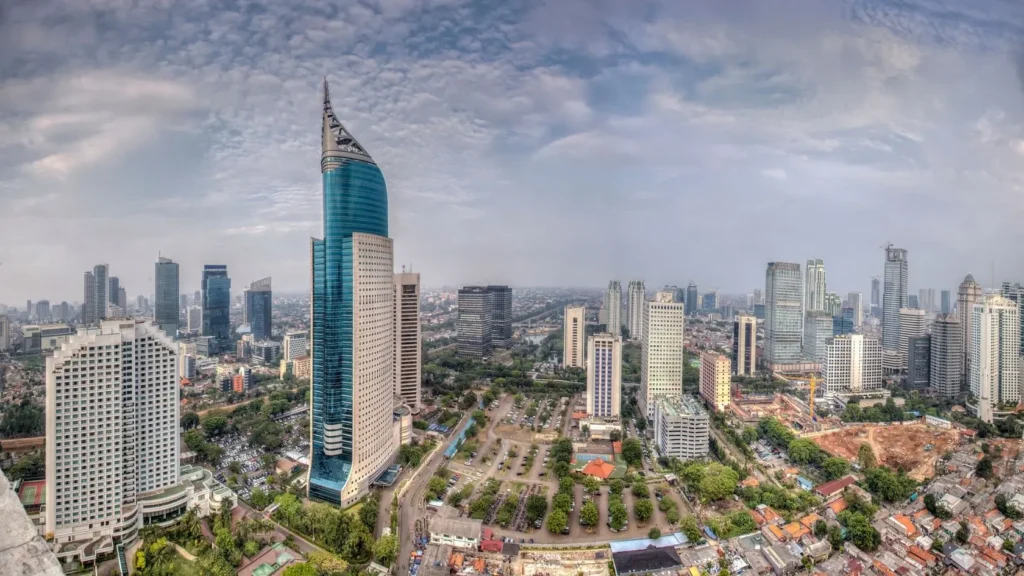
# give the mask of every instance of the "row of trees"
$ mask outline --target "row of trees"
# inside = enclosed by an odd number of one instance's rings
[[[374,541],[372,530],[376,522],[378,503],[375,498],[368,499],[361,508],[358,515],[342,511],[333,506],[315,502],[305,506],[294,494],[282,494],[275,499],[278,506],[273,515],[275,520],[317,544],[339,555],[345,561],[354,564],[363,564],[374,558],[386,565],[392,564],[397,556],[398,544],[395,535],[384,536]]]

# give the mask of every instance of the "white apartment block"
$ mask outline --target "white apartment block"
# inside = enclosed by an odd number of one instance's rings
[[[686,396],[660,397],[656,403],[654,426],[655,441],[660,455],[669,458],[674,457],[685,460],[706,458],[709,451],[709,415],[696,399]]]
[[[630,338],[634,340],[642,340],[644,335],[643,317],[646,298],[646,289],[643,281],[639,280],[629,281],[627,297],[627,324]]]
[[[307,332],[303,331],[294,331],[286,333],[283,340],[282,361],[291,362],[298,358],[303,357],[308,355],[308,339]]]
[[[970,382],[971,392],[978,403],[978,417],[986,422],[992,423],[992,410],[995,404],[1018,404],[1021,399],[1020,379],[1021,359],[1019,354],[1020,338],[1020,319],[1017,304],[999,295],[991,294],[974,304],[972,317],[971,364]]]
[[[563,367],[584,368],[585,364],[585,344],[586,334],[585,307],[566,306],[564,310],[563,349]]]
[[[731,360],[723,354],[709,350],[701,352],[700,361],[699,384],[700,395],[704,398],[708,405],[713,407],[717,411],[724,411],[728,408],[730,401],[731,377]]]
[[[415,412],[419,412],[421,405],[422,354],[420,314],[420,273],[403,272],[394,274],[395,330],[395,394]]]
[[[187,309],[187,329],[190,331],[201,331],[202,327],[202,308],[199,306],[192,306]]]
[[[602,332],[589,337],[587,346],[588,352],[587,368],[586,408],[588,416],[604,418],[616,418],[620,416],[621,386],[622,342],[620,336]]]
[[[899,311],[899,323],[898,328],[899,340],[897,348],[900,356],[901,370],[907,370],[909,342],[910,338],[915,338],[923,336],[927,333],[926,324],[926,314],[925,310],[917,308],[901,308]]]
[[[826,359],[823,369],[826,397],[848,394],[855,394],[880,390],[882,386],[882,350],[880,342],[876,339],[866,337],[860,334],[847,334],[828,339]]]
[[[658,292],[653,301],[646,302],[643,311],[643,337],[641,351],[641,376],[640,407],[650,421],[654,416],[656,398],[666,396],[678,396],[682,391],[684,343],[684,324],[685,308],[683,303],[674,302],[670,292]]]

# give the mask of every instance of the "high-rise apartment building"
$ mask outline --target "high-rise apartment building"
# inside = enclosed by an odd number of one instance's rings
[[[10,321],[7,314],[0,314],[0,351],[7,351],[10,347]]]
[[[803,336],[803,305],[802,280],[799,263],[770,262],[767,267],[766,275],[765,328],[764,344],[765,360],[770,364],[790,364],[799,362],[803,359],[801,347]]]
[[[828,341],[826,360],[823,369],[823,374],[827,396],[872,392],[882,388],[882,350],[878,340],[859,334],[851,334],[834,337]]]
[[[807,312],[804,324],[803,347],[803,352],[807,360],[821,364],[825,362],[827,351],[827,341],[834,336],[833,316],[830,312],[822,310],[813,310]]]
[[[948,290],[942,290],[940,293],[940,298],[941,302],[940,307],[940,314],[950,314],[952,310],[951,297],[951,292]]]
[[[992,410],[998,404],[1018,404],[1021,400],[1020,382],[1021,360],[1019,349],[1020,327],[1019,311],[1016,304],[1000,295],[991,294],[974,304],[972,319],[972,339],[971,392],[978,403],[978,418],[986,422],[992,423]]]
[[[418,412],[421,406],[422,354],[422,343],[420,317],[420,274],[414,272],[404,272],[394,274],[395,327],[395,377],[396,385],[395,394],[414,411]]]
[[[904,382],[906,387],[910,389],[923,390],[930,388],[931,352],[931,335],[925,334],[923,335],[909,337],[907,351],[907,375]]]
[[[929,385],[935,394],[949,398],[955,398],[960,395],[962,386],[962,365],[963,359],[962,332],[960,322],[957,316],[950,314],[945,314],[937,317],[932,325],[931,340]]]
[[[190,331],[202,331],[202,308],[197,305],[196,306],[192,306],[187,309],[187,314],[186,318],[187,322],[187,329]]]
[[[880,282],[878,278],[872,278],[871,283],[871,307],[881,307],[880,298]]]
[[[901,338],[899,310],[907,307],[908,273],[907,250],[896,248],[889,245],[886,249],[884,288],[883,296],[882,343],[883,351],[898,351]]]
[[[909,340],[913,338],[917,338],[926,334],[926,315],[924,310],[913,308],[902,308],[899,312],[899,341],[897,349],[901,359],[901,368],[906,370],[909,356]]]
[[[854,327],[859,328],[863,322],[863,311],[862,292],[850,292],[848,295],[848,307],[853,309],[853,323]]]
[[[826,292],[825,297],[824,310],[832,316],[837,316],[841,315],[842,305],[842,300],[836,292]]]
[[[108,268],[107,264],[95,265],[93,271],[85,273],[85,283],[83,313],[83,325],[96,325],[106,317],[109,284],[108,277]]]
[[[108,278],[108,291],[109,305],[118,306],[120,305],[118,298],[119,297],[120,285],[119,277],[112,277],[114,276]]]
[[[202,277],[202,308],[203,336],[212,337],[215,350],[226,350],[230,340],[230,288],[231,284],[226,265],[208,265],[204,266]]]
[[[1016,304],[1020,313],[1024,307],[1024,286],[1018,283],[1011,284],[1003,281],[1000,294],[1004,297]],[[1023,356],[1024,354],[1024,327],[1022,327],[1021,338],[1020,337],[1021,345],[1020,349]]]
[[[732,364],[728,356],[711,350],[704,350],[700,356],[699,390],[706,403],[715,410],[721,412],[728,408],[730,401],[731,380]]]
[[[825,294],[826,296],[826,275],[823,260],[819,259],[807,259],[804,298],[804,311],[818,311],[826,309]]]
[[[921,288],[918,295],[919,307],[927,313],[937,312],[935,288]]]
[[[180,302],[179,295],[179,265],[168,258],[158,257],[155,267],[155,296],[154,317],[155,323],[171,337],[175,337],[178,327],[180,311],[179,306]]]
[[[293,361],[298,358],[303,357],[308,355],[308,341],[307,332],[303,331],[289,331],[284,336],[282,347],[282,360],[288,362]]]
[[[631,339],[638,340],[643,340],[643,318],[644,304],[646,300],[646,292],[644,282],[639,280],[629,281],[627,299],[627,325]]]
[[[708,413],[694,397],[676,395],[658,398],[654,418],[654,439],[660,453],[663,457],[690,460],[706,458],[709,451],[710,418]]]
[[[673,302],[670,293],[658,292],[654,300],[645,303],[643,318],[643,337],[641,349],[641,389],[640,394],[641,408],[648,419],[653,419],[656,399],[665,396],[681,395],[682,389],[684,345],[684,321],[685,309],[683,304]]]
[[[49,320],[51,317],[50,302],[47,300],[41,300],[36,302],[35,307],[35,316],[38,322],[43,322]]]
[[[698,301],[698,289],[696,283],[690,282],[687,287],[685,301],[685,312],[687,316],[694,316],[699,308]]]
[[[962,353],[963,361],[961,365],[962,373],[962,380],[965,385],[970,382],[971,367],[973,354],[973,318],[974,304],[982,300],[982,289],[971,274],[967,275],[959,287],[958,292],[957,312],[962,332],[961,340],[963,347]]]
[[[492,294],[492,313],[491,339],[493,347],[507,347],[511,345],[512,339],[512,289],[507,286],[489,285],[486,290]]]
[[[756,371],[757,364],[756,349],[756,318],[752,316],[742,315],[735,318],[733,329],[733,365],[736,375],[743,376],[752,376]]]
[[[608,333],[601,333],[590,336],[587,340],[588,359],[586,363],[587,380],[586,397],[587,414],[594,417],[613,418],[620,415],[622,377],[621,373],[622,353],[621,336]]]
[[[586,336],[585,307],[568,306],[564,308],[563,345],[563,360],[562,364],[564,367],[585,368]]]
[[[395,328],[393,245],[388,235],[388,200],[384,176],[368,153],[345,128],[332,110],[326,81],[324,81],[321,166],[323,189],[323,238],[311,240],[312,290],[312,311],[311,462],[308,474],[309,497],[347,507],[357,501],[394,460],[400,441],[393,432]]]
[[[619,281],[611,280],[609,284],[604,296],[604,306],[606,314],[606,331],[616,335],[621,335],[623,323],[622,310],[622,302],[621,285]]]
[[[457,350],[459,355],[476,358],[490,357],[492,350],[492,318],[493,295],[485,287],[477,286],[466,286],[458,290],[458,312],[456,324],[457,334]]]
[[[244,305],[246,321],[249,325],[254,339],[257,341],[272,338],[272,280],[270,276],[251,283],[244,297]]]

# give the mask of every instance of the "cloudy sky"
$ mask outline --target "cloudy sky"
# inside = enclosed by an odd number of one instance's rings
[[[131,295],[152,293],[153,262],[159,252],[182,263],[182,292],[197,289],[203,263],[227,263],[236,287],[269,274],[278,292],[308,290],[308,238],[321,232],[319,155],[320,84],[327,75],[336,111],[381,167],[388,182],[396,264],[411,264],[428,286],[481,282],[599,287],[611,279],[643,278],[649,286],[690,281],[736,293],[763,287],[766,261],[824,258],[831,290],[869,292],[870,276],[881,274],[884,242],[909,249],[911,287],[953,288],[969,270],[985,285],[991,277],[1024,281],[1024,5],[1016,0],[606,0],[360,0],[330,4],[318,1],[106,0],[0,0],[0,302],[23,305],[24,299],[81,300],[83,271],[103,261]]]

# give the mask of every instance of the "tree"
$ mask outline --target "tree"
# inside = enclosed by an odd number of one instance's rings
[[[877,461],[873,451],[870,445],[865,443],[858,448],[858,461],[862,469],[866,470],[874,467],[877,463]]]
[[[615,442],[621,441],[622,439],[622,434],[620,430],[612,430],[609,435],[610,439],[610,441]]]
[[[648,533],[648,538],[654,540],[661,538],[661,530],[657,527],[652,527]]]
[[[41,450],[37,450],[20,457],[7,473],[10,480],[39,478],[45,476],[45,459],[44,454]]]
[[[850,467],[849,463],[846,459],[838,457],[828,457],[821,466],[828,480],[835,480],[849,473]]]
[[[878,530],[874,528],[863,514],[844,511],[841,516],[846,515],[846,527],[851,540],[859,549],[869,552],[875,551],[881,543],[881,536]]]
[[[377,518],[379,510],[379,499],[373,495],[369,495],[359,510],[359,516],[363,525],[371,528],[376,526]]]
[[[593,493],[600,489],[600,481],[596,478],[592,476],[586,476],[583,480],[583,484],[586,491]]]
[[[702,534],[697,524],[696,518],[691,515],[687,515],[682,520],[680,524],[680,528],[691,543],[696,543],[702,538]]]
[[[560,534],[568,525],[568,517],[566,513],[560,509],[557,508],[552,511],[547,520],[547,527],[549,531],[554,534]]]
[[[240,474],[242,470],[242,466],[241,463],[235,460],[233,460],[228,464],[228,468],[232,474]]]
[[[635,438],[629,438],[622,442],[622,455],[624,460],[631,466],[638,467],[642,464],[642,446],[639,440]]]
[[[304,562],[288,565],[282,573],[282,576],[318,576],[316,568],[312,564]]]
[[[476,394],[472,392],[468,392],[459,400],[459,405],[462,410],[469,410],[478,405],[478,399]]]
[[[831,545],[834,550],[839,550],[843,543],[843,537],[841,527],[833,525],[828,527],[828,538]]]
[[[190,430],[200,425],[200,421],[199,416],[195,412],[189,411],[182,414],[181,419],[181,425],[184,430]]]
[[[709,502],[722,499],[734,493],[739,480],[738,474],[733,469],[717,463],[712,463],[705,468],[703,476],[698,485],[698,491],[702,501]]]
[[[227,417],[219,413],[212,413],[201,419],[202,427],[207,438],[218,436],[225,432],[228,425]]]
[[[956,540],[961,544],[967,543],[969,536],[968,524],[965,520],[961,520],[959,524],[959,528],[955,534]]]
[[[649,489],[646,483],[641,479],[634,482],[631,489],[633,494],[637,497],[641,499],[648,499],[650,496]]]
[[[568,477],[571,473],[571,469],[568,463],[560,461],[557,461],[553,467],[552,471],[555,476],[559,478],[563,478]]]
[[[634,502],[634,515],[639,522],[644,523],[650,518],[653,513],[653,505],[650,499],[639,499]]]
[[[976,466],[976,474],[980,477],[987,479],[991,479],[993,476],[993,461],[991,456],[986,455],[980,460],[978,462]]]
[[[553,510],[560,510],[567,514],[570,512],[573,503],[572,498],[570,495],[563,492],[560,492],[554,496],[552,500],[552,506]]]
[[[548,502],[544,496],[538,494],[534,494],[527,497],[526,504],[526,516],[528,521],[532,523],[539,519],[543,518],[547,511]]]
[[[609,506],[609,520],[612,528],[616,530],[621,530],[625,525],[628,520],[628,513],[625,506],[621,500],[613,501]]]
[[[597,525],[599,521],[599,511],[596,504],[592,501],[584,503],[580,512],[580,521],[585,526],[592,527]]]
[[[390,567],[397,557],[398,551],[398,541],[394,534],[389,534],[378,538],[373,547],[373,554],[375,559],[384,566]]]
[[[814,534],[818,539],[823,538],[827,534],[828,530],[828,526],[824,520],[819,519],[815,522],[814,527]]]
[[[748,426],[743,429],[741,436],[743,442],[749,445],[756,441],[758,436],[756,429]]]
[[[897,502],[907,499],[913,492],[917,485],[915,481],[907,476],[904,471],[895,472],[884,466],[869,468],[866,475],[866,483],[869,490],[884,500],[891,502]]]
[[[325,551],[317,549],[307,554],[306,557],[309,564],[313,565],[322,576],[341,576],[348,568],[348,563],[337,556]]]
[[[787,451],[791,460],[798,464],[808,464],[815,461],[818,455],[819,449],[811,440],[798,438],[791,441]]]
[[[8,407],[5,411],[0,426],[0,437],[11,438],[30,436],[38,436],[44,434],[44,414],[43,409],[26,398],[20,404]]]
[[[613,479],[610,483],[610,490],[611,494],[616,495],[621,495],[624,489],[624,482],[620,479]]]

